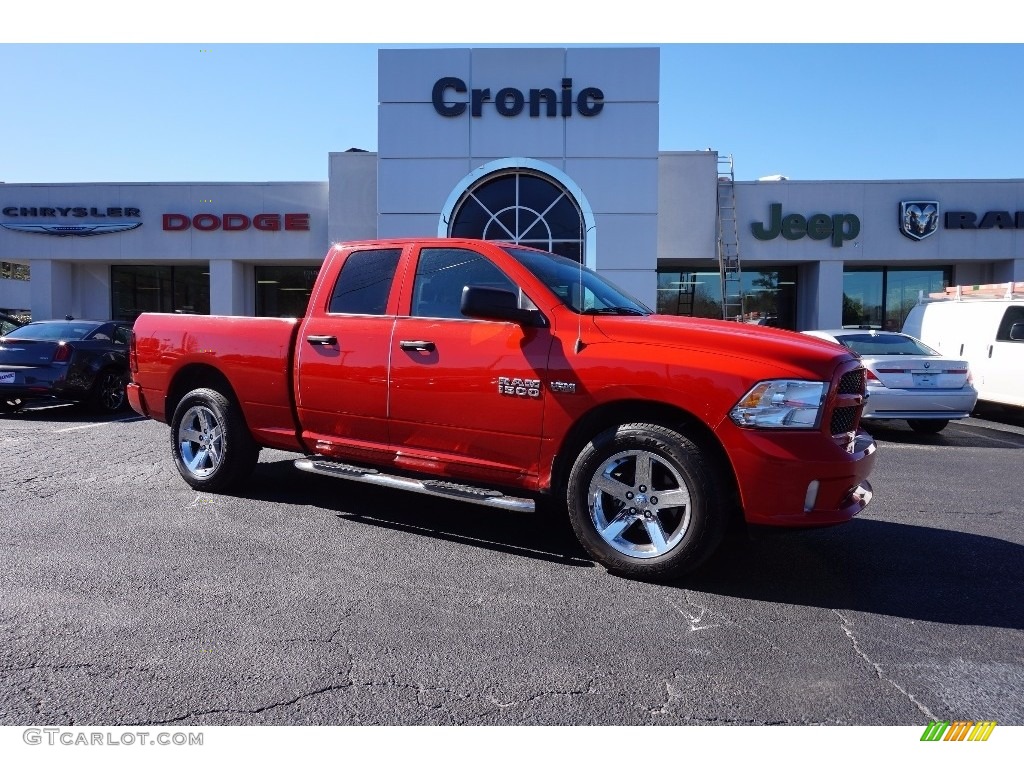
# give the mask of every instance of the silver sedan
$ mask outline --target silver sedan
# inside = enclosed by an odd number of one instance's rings
[[[865,421],[892,419],[906,420],[914,431],[925,433],[938,433],[952,420],[968,417],[977,402],[978,393],[973,386],[967,361],[943,356],[914,337],[896,332],[858,329],[810,330],[803,333],[840,344],[859,354],[866,369],[868,398],[862,417]]]

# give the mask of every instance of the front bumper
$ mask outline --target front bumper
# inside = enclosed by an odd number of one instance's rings
[[[862,511],[872,499],[873,491],[868,479],[875,463],[877,447],[873,437],[860,429],[846,450],[828,435],[810,430],[785,434],[778,431],[736,429],[728,437],[727,450],[732,458],[745,519],[749,524],[788,527],[821,527],[846,522]]]

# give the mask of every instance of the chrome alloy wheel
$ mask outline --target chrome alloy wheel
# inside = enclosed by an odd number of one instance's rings
[[[594,474],[589,485],[588,494],[591,518],[597,532],[607,544],[628,557],[646,559],[664,555],[678,546],[685,536],[691,521],[691,496],[685,481],[672,462],[659,454],[643,450],[627,450],[615,454],[606,459]]]
[[[178,448],[182,461],[189,472],[197,478],[204,478],[215,472],[221,464],[224,456],[224,429],[213,410],[204,405],[195,405],[188,409],[181,420],[177,438]]]

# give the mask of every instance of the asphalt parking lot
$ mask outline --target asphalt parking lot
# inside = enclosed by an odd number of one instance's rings
[[[588,560],[563,522],[540,515],[519,515],[351,484],[296,471],[288,454],[265,450],[245,497],[198,494],[181,481],[172,463],[167,426],[128,415],[101,422],[73,408],[49,408],[1,417],[0,539],[0,725],[256,725],[317,724],[672,725],[725,724],[925,725],[931,720],[996,720],[1002,725],[1024,725],[1024,488],[1024,416],[985,411],[934,436],[918,436],[900,423],[874,431],[880,445],[871,506],[856,520],[838,528],[761,537],[696,577],[675,585],[642,584],[611,576]]]

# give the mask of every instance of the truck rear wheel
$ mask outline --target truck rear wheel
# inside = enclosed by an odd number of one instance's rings
[[[636,579],[668,579],[691,572],[705,562],[720,544],[728,521],[728,508],[720,488],[716,469],[693,441],[676,431],[660,425],[636,423],[617,426],[601,433],[583,448],[571,470],[567,486],[567,504],[571,525],[583,548],[610,571]]]
[[[259,447],[252,438],[237,404],[214,389],[202,388],[189,392],[176,407],[171,423],[172,453],[179,472],[188,484],[198,490],[215,492],[228,489],[244,480],[252,471],[258,459]]]

